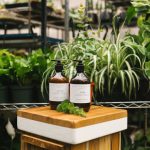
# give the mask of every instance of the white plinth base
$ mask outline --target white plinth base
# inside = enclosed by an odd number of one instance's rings
[[[127,127],[127,119],[126,117],[124,118],[114,120],[101,123],[88,126],[79,128],[71,128],[63,127],[55,125],[45,123],[28,119],[21,117],[17,117],[17,121],[18,129],[31,133],[45,137],[60,141],[67,143],[73,144],[77,144],[94,139],[107,135],[121,131],[126,129]]]

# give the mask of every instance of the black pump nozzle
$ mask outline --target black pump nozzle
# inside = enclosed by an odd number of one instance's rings
[[[81,60],[73,60],[76,61],[78,62],[77,68],[76,66],[77,73],[85,72],[84,71],[84,66]]]
[[[61,62],[61,60],[53,60],[51,61],[56,61],[57,62],[55,66],[55,71],[58,72],[62,72],[63,68],[63,66]]]

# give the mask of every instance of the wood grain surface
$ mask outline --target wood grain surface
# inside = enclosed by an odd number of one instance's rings
[[[127,117],[127,111],[125,110],[99,106],[91,106],[90,110],[86,115],[86,117],[82,117],[74,115],[69,114],[65,114],[61,112],[58,112],[54,110],[51,110],[49,106],[45,106],[47,107],[42,107],[23,109],[18,111],[17,114],[18,116],[29,119],[46,123],[50,124],[57,125],[70,128],[77,128],[95,124],[113,120],[118,119],[125,117]]]
[[[21,137],[21,150],[121,150],[121,144],[120,146],[121,141],[120,137],[120,133],[117,133],[109,135],[99,138],[89,141],[80,144],[74,145],[73,145],[65,143],[60,144],[58,141],[51,141],[51,139],[48,140],[37,137],[34,134],[33,136],[31,135],[23,134]]]
[[[111,138],[112,136],[111,144],[112,150],[121,150],[121,133],[116,133],[112,134]]]
[[[34,137],[30,135],[24,135],[24,133],[21,137],[21,150],[30,150],[28,149],[35,150],[44,149],[51,150],[49,149],[56,150],[64,150],[64,145],[62,144],[55,143],[49,140],[49,141],[35,137],[34,135]]]

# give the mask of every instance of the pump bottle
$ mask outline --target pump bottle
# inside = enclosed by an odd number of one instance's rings
[[[60,103],[65,100],[68,100],[69,98],[69,82],[68,78],[64,76],[62,72],[63,70],[63,66],[60,60],[56,60],[57,62],[55,66],[55,72],[54,76],[50,77],[49,82],[49,94],[50,108],[53,110],[55,110]]]
[[[76,74],[71,80],[70,83],[70,101],[75,104],[74,105],[84,109],[84,111],[88,112],[90,108],[91,96],[91,86],[90,81],[86,75],[85,76],[84,70],[84,66],[82,62],[83,61],[78,61],[78,64],[76,68],[77,73]]]

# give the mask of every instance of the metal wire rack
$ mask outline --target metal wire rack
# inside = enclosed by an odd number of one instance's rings
[[[132,109],[144,109],[148,108],[146,109],[150,108],[150,101],[132,101],[128,102],[96,102],[95,104],[97,105],[111,107],[119,108]],[[20,109],[29,108],[42,106],[46,106],[49,104],[47,103],[0,103],[0,110],[16,110]]]
[[[150,108],[150,101],[132,101],[128,102],[96,102],[96,106],[97,105],[105,106],[118,108],[133,109],[139,109],[137,108],[141,109]]]
[[[95,104],[97,105],[111,107],[119,108],[130,109],[143,109],[144,111],[144,128],[145,134],[148,128],[148,110],[150,107],[150,101],[131,101],[129,102],[96,102]],[[0,111],[17,111],[19,109],[31,108],[36,107],[43,106],[47,106],[50,104],[48,103],[0,103]],[[147,142],[145,142],[145,147],[147,147]]]
[[[8,111],[9,110],[14,111],[20,109],[30,108],[42,106],[46,106],[49,104],[47,103],[1,103],[0,106],[0,110],[7,110]]]

